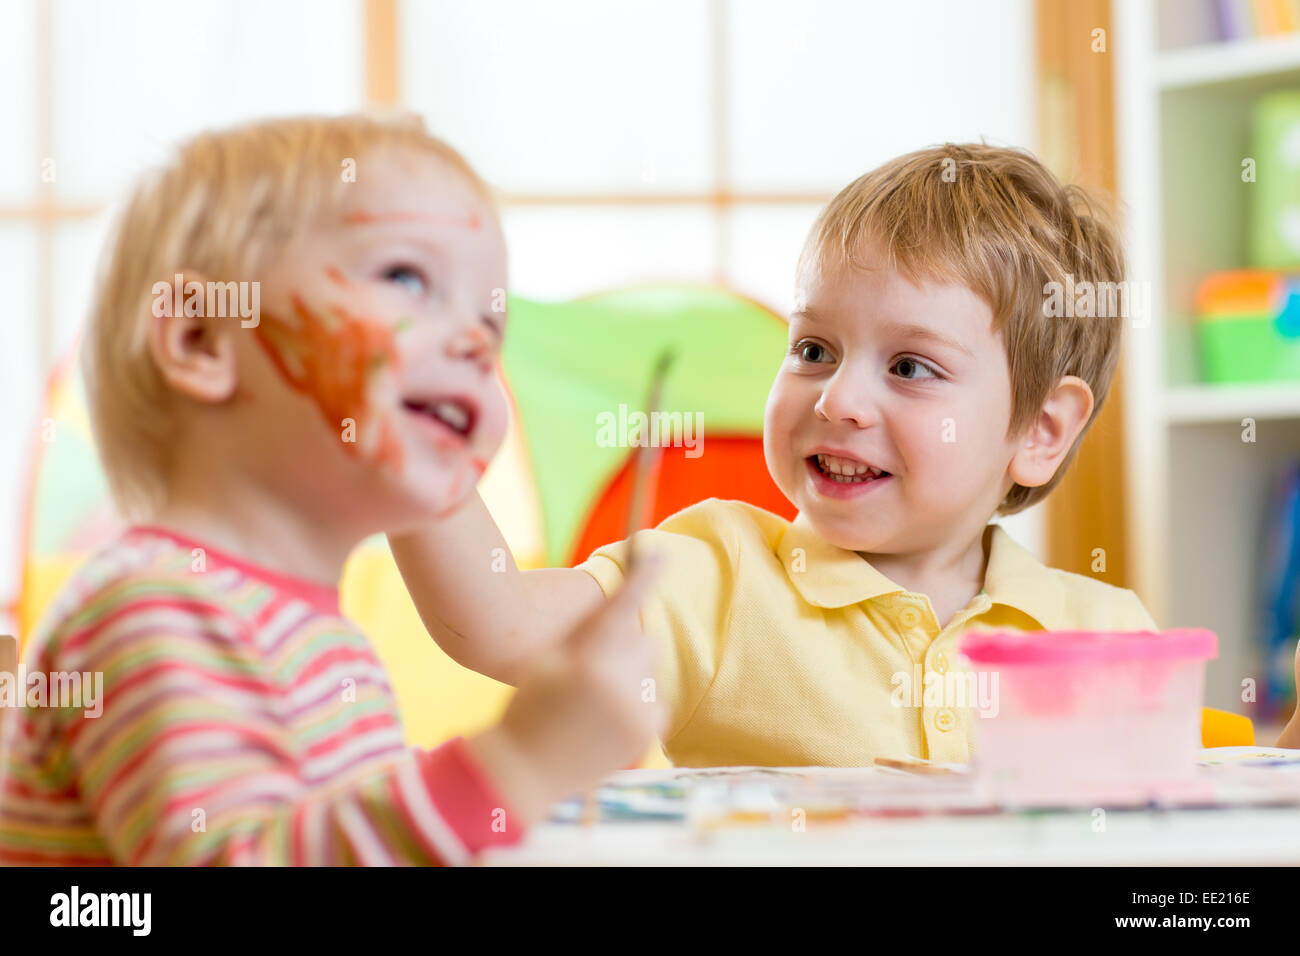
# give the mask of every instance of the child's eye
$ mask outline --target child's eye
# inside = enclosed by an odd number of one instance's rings
[[[427,293],[429,289],[429,282],[424,272],[416,266],[405,264],[399,264],[387,268],[383,273],[383,277],[387,280],[406,287],[414,295],[421,296]]]
[[[914,380],[928,378],[940,379],[939,374],[929,365],[917,359],[910,357],[903,357],[896,362],[893,367],[903,379]]]
[[[800,340],[791,347],[790,352],[801,360],[813,364],[818,364],[833,360],[828,349],[818,343],[808,340]]]

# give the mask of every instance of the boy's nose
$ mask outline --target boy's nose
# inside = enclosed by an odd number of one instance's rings
[[[826,385],[813,409],[819,417],[831,423],[842,422],[850,423],[858,427],[865,427],[879,419],[874,405],[862,385],[838,374]]]

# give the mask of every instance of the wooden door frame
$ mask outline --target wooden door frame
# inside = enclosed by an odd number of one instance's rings
[[[1111,54],[1111,9],[1109,0],[1036,0],[1038,152],[1061,179],[1117,195],[1113,58]],[[1085,439],[1068,474],[1047,499],[1047,563],[1056,568],[1090,575],[1120,587],[1129,587],[1129,563],[1125,540],[1126,525],[1123,366],[1121,362],[1104,404]],[[1095,561],[1100,547],[1104,565]]]

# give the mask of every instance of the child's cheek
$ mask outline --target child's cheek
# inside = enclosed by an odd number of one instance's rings
[[[797,383],[789,380],[783,381],[779,376],[769,396],[765,414],[765,433],[770,433],[774,442],[772,451],[779,453],[784,468],[793,473],[801,466],[802,460],[797,454],[796,446],[800,437],[800,424],[815,425],[818,420],[814,408],[819,394],[801,392]]]
[[[509,412],[504,389],[499,385],[495,385],[487,395],[484,405],[483,421],[480,427],[484,430],[475,452],[482,459],[491,458],[499,451],[505,439],[509,424]]]
[[[394,343],[394,330],[386,323],[353,313],[338,304],[317,308],[295,293],[291,295],[291,312],[287,315],[264,315],[257,331],[259,341],[285,382],[313,400],[328,426],[337,433],[346,453],[363,460],[387,464],[400,471],[403,458],[395,421],[400,406],[396,383],[400,359]]]

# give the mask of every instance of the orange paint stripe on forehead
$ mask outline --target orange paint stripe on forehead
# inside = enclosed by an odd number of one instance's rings
[[[328,278],[340,286],[346,287],[351,285],[341,271],[335,266],[332,265],[327,267],[325,271]]]
[[[465,216],[435,215],[420,213],[405,213],[399,212],[378,214],[365,211],[360,211],[344,217],[344,223],[348,225],[374,225],[388,223],[420,223],[432,225],[461,227],[476,230],[480,227],[481,221],[476,211],[472,211]]]

